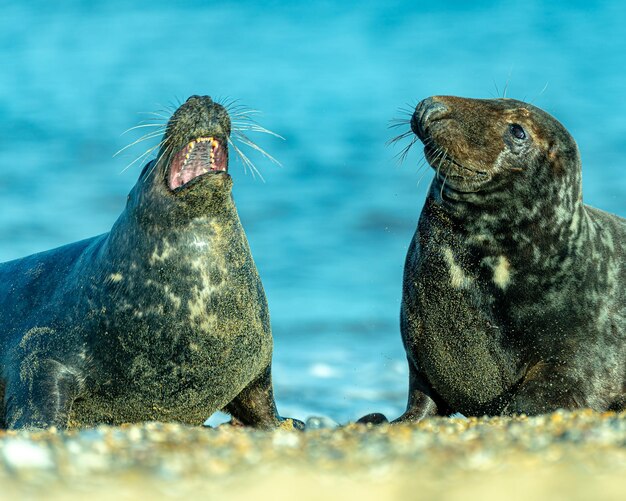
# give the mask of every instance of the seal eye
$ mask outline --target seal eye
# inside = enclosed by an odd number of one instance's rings
[[[510,127],[510,133],[516,138],[522,140],[527,138],[526,134],[523,128],[518,124],[511,124]]]

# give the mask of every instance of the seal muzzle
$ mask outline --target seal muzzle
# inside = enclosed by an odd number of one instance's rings
[[[444,104],[430,97],[421,101],[416,107],[415,111],[412,116],[410,125],[412,130],[423,143],[427,138],[427,130],[428,122],[439,117],[448,111],[448,109]]]

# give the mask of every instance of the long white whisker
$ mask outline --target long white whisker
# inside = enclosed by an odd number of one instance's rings
[[[258,170],[254,165],[248,158],[236,145],[229,137],[227,142],[233,147],[240,158],[244,164],[244,170],[247,165],[249,167],[252,173],[253,177],[257,174],[263,182],[265,182],[264,178]]]
[[[260,153],[274,163],[281,166],[281,163],[272,156],[266,152],[247,137],[246,135],[239,131],[235,131],[234,133],[237,139],[243,143],[254,149]]]
[[[114,157],[115,157],[127,149],[145,140],[154,139],[152,138],[158,137],[162,135],[162,131],[154,131],[145,135],[133,142],[117,151],[113,156]]]
[[[428,171],[428,169],[425,169],[419,179],[416,187],[419,188],[419,186],[422,180]],[[428,165],[424,156],[424,164],[419,168],[421,169],[426,165]],[[419,174],[419,169],[418,172]]]
[[[133,127],[127,129],[119,135],[123,135],[133,130],[135,130],[140,128],[159,127],[163,129],[161,130],[165,130],[166,126],[165,124],[160,123],[157,123],[153,124],[140,124]]]
[[[138,114],[146,115],[150,115],[156,117],[160,119],[168,120],[169,118],[167,115],[156,112],[138,112]]]
[[[264,133],[276,137],[285,141],[284,137],[276,133],[257,124],[251,123],[253,124],[248,124],[235,121],[230,122],[233,126],[233,131],[238,132],[244,130],[249,130]]]
[[[170,152],[173,148],[173,144],[169,144],[156,156],[155,161],[148,174],[151,174],[152,172],[156,167],[156,166],[161,159],[163,157],[169,154]],[[164,143],[167,141],[165,139]]]
[[[152,153],[153,151],[161,146],[166,143],[167,139],[164,139],[156,145],[148,149],[142,154],[133,161],[126,166],[121,172],[123,173],[133,165],[138,162],[142,160]]]
[[[250,115],[260,114],[261,112],[257,110],[247,109],[241,111],[230,113],[228,114],[232,117],[238,118],[241,117],[246,117]]]

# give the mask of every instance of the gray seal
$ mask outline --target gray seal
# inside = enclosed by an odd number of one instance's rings
[[[409,365],[409,394],[406,412],[396,421],[416,421],[428,416],[459,412],[465,415],[532,414],[585,407],[600,411],[624,409],[626,397],[626,220],[582,203],[581,163],[577,145],[564,126],[549,114],[529,104],[511,99],[485,100],[440,96],[426,99],[417,106],[411,120],[411,129],[424,144],[426,159],[436,172],[405,261],[401,310],[401,333]],[[374,415],[361,420],[380,423],[380,415]]]
[[[77,427],[154,420],[200,425],[216,410],[222,409],[231,414],[235,423],[264,428],[274,428],[284,420],[276,412],[271,379],[272,338],[266,298],[231,193],[233,182],[228,172],[228,142],[232,126],[226,109],[206,96],[191,96],[170,118],[157,159],[147,163],[129,196],[125,209],[109,233],[23,258],[0,264],[0,321],[4,401],[3,424],[7,428]]]

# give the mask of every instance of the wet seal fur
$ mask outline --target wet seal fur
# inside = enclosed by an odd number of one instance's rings
[[[396,421],[415,421],[431,415],[448,415],[457,411],[465,415],[532,414],[585,407],[600,410],[623,410],[626,402],[626,220],[582,203],[581,162],[576,142],[555,118],[530,104],[510,99],[483,100],[441,96],[425,99],[416,108],[411,120],[411,129],[425,145],[425,157],[436,173],[406,257],[401,310],[401,333],[409,364],[410,381],[407,411]]]
[[[221,409],[231,414],[235,423],[264,428],[276,427],[283,420],[277,414],[271,383],[272,338],[267,302],[231,193],[233,181],[227,172],[228,146],[231,124],[226,109],[208,97],[193,96],[176,111],[168,123],[159,157],[146,165],[128,198],[127,206],[109,233],[0,265],[0,314],[4,404],[3,423],[6,428],[74,427],[154,420],[200,425],[215,411]]]

